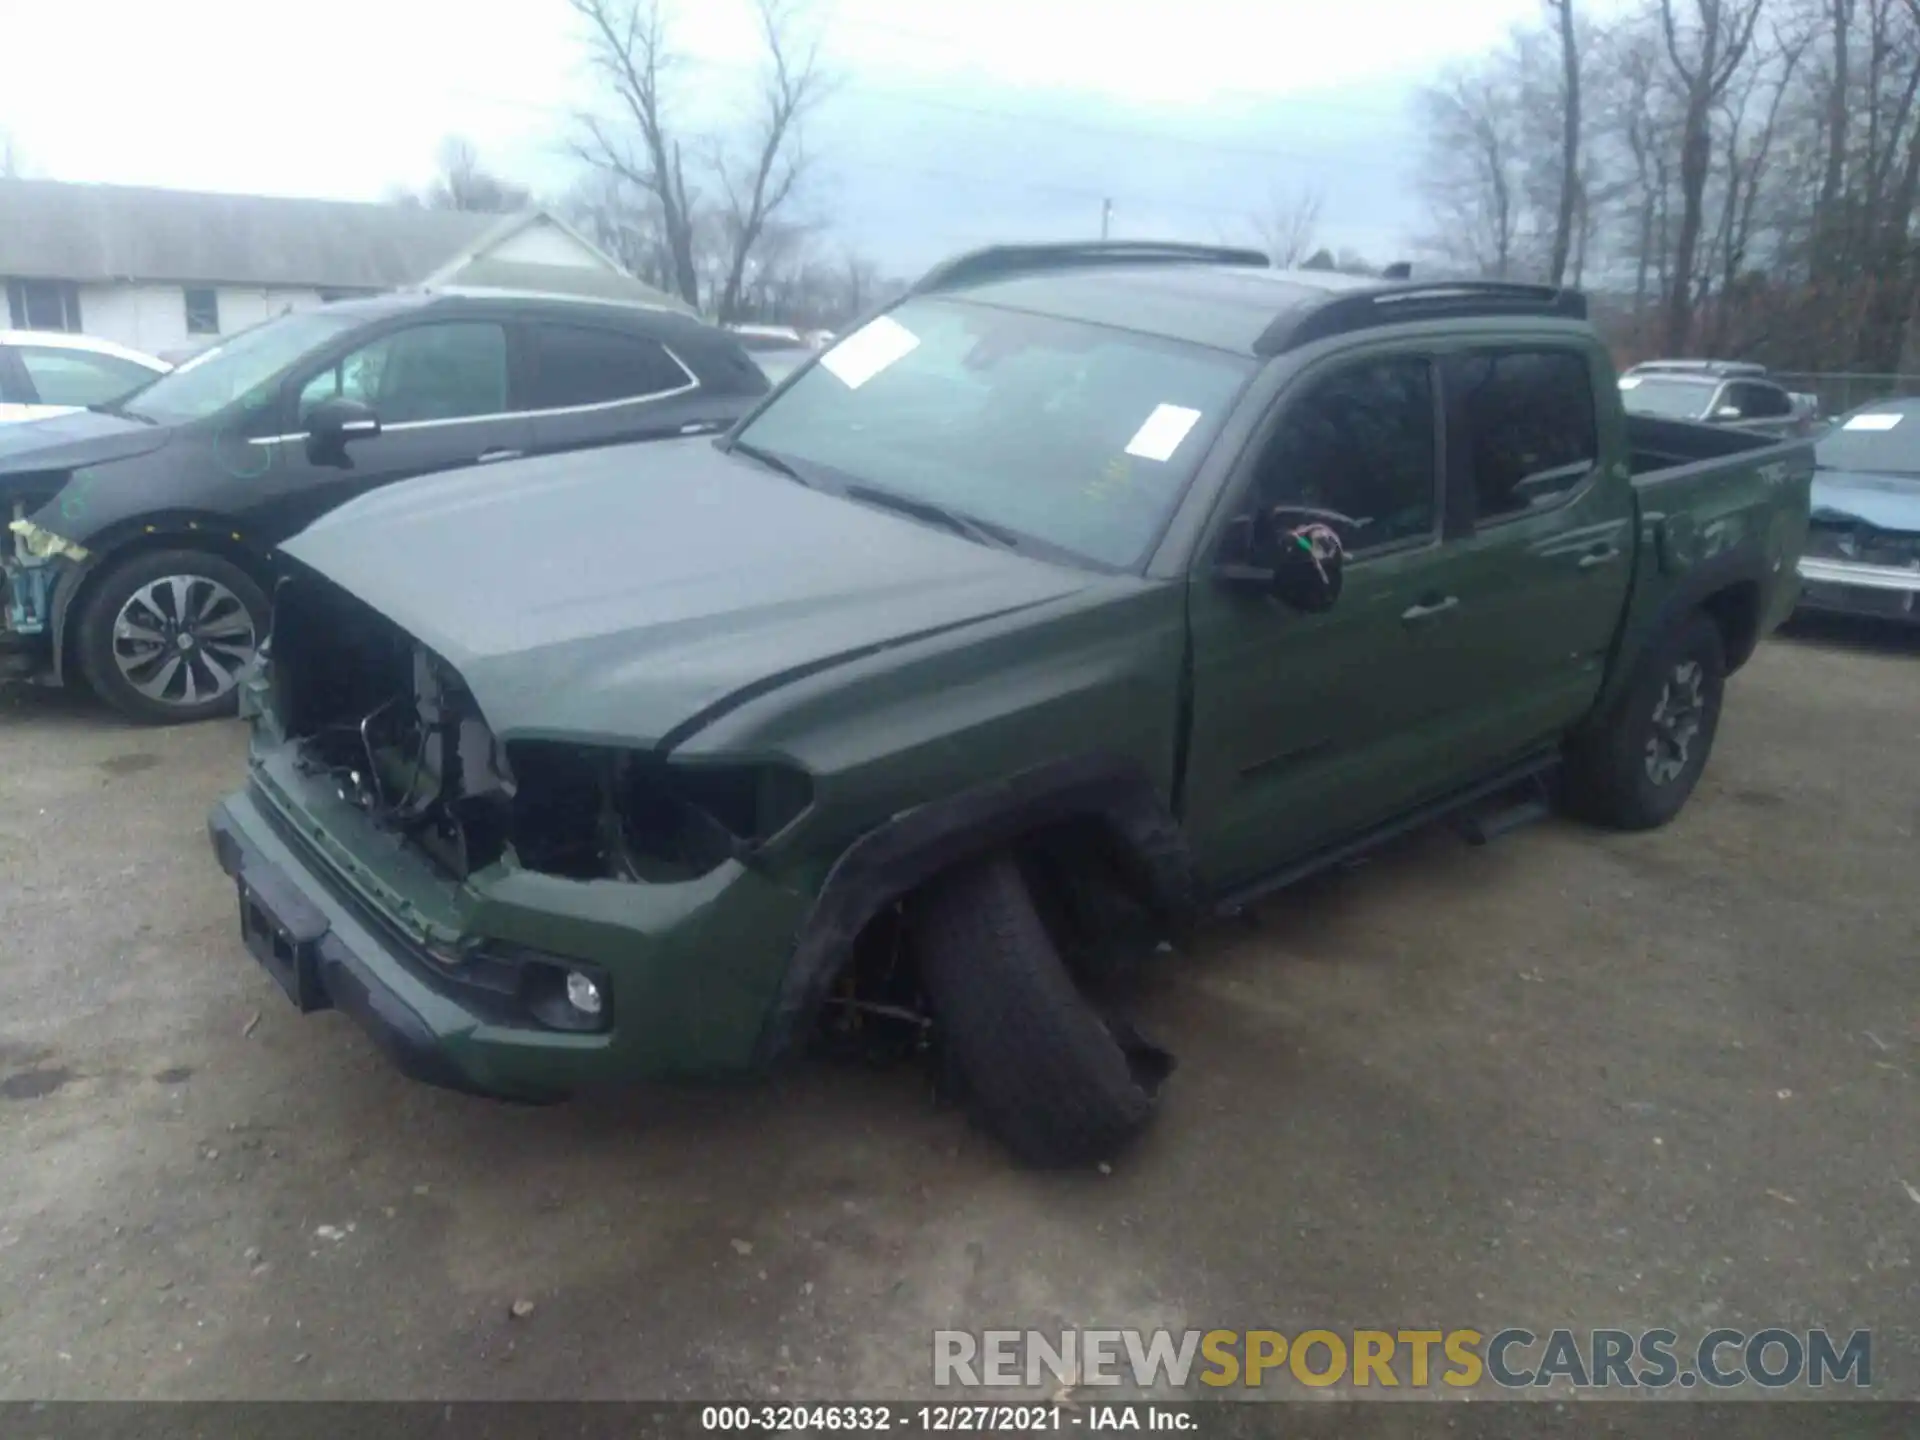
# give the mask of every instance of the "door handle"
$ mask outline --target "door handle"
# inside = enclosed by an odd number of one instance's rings
[[[1611,563],[1620,557],[1621,552],[1617,547],[1608,546],[1604,548],[1592,550],[1583,555],[1577,562],[1579,568],[1583,570],[1591,570]]]
[[[477,462],[482,464],[518,458],[523,458],[524,452],[518,449],[506,448],[497,448],[482,452],[477,458]]]
[[[1408,624],[1421,622],[1452,610],[1459,605],[1458,597],[1446,596],[1441,598],[1417,603],[1402,612],[1401,619]]]

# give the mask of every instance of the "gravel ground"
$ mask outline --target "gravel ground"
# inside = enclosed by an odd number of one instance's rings
[[[1879,1393],[1920,1396],[1920,899],[1920,641],[1826,629],[1769,643],[1732,686],[1717,752],[1692,806],[1663,833],[1616,837],[1554,821],[1477,851],[1435,832],[1270,904],[1252,922],[1213,932],[1147,996],[1143,1021],[1183,1059],[1159,1125],[1108,1174],[1020,1173],[908,1071],[816,1064],[777,1086],[649,1093],[541,1110],[504,1107],[410,1085],[340,1016],[298,1018],[238,943],[232,890],[207,852],[202,816],[242,771],[238,726],[130,730],[70,696],[0,692],[0,1397],[882,1397],[928,1392],[932,1329],[960,1326],[1439,1327],[1873,1327]]]

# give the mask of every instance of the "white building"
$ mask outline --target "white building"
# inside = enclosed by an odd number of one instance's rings
[[[504,216],[382,205],[26,180],[0,180],[0,281],[7,301],[0,328],[80,332],[156,354],[185,350],[284,312],[355,295],[422,286],[545,291],[673,305],[677,303],[624,273],[612,259],[544,210]]]

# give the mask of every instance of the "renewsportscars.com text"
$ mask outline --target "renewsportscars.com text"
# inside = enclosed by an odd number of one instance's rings
[[[1827,1329],[1711,1330],[1688,1342],[1671,1329],[1555,1329],[1541,1334],[1517,1326],[1489,1333],[1471,1329],[1186,1331],[1090,1330],[1054,1332],[1003,1330],[934,1332],[935,1387],[1117,1386],[1186,1388],[1191,1381],[1213,1388],[1348,1385],[1357,1388],[1493,1387],[1515,1391],[1552,1387],[1621,1390],[1784,1388],[1870,1387],[1873,1378],[1871,1331],[1853,1329],[1840,1338]]]

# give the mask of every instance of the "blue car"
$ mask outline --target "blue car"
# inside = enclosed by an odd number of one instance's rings
[[[1803,584],[1802,609],[1920,622],[1920,399],[1904,398],[1871,403],[1840,418],[1817,440],[1809,532],[1798,570]]]

